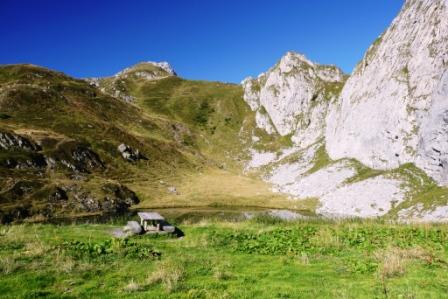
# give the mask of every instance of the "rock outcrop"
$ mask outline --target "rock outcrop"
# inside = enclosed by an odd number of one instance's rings
[[[156,62],[149,61],[145,62],[142,62],[118,72],[115,76],[117,78],[127,78],[129,77],[140,78],[148,80],[154,80],[164,78],[170,76],[176,76],[177,74],[168,62]]]
[[[345,80],[343,72],[335,66],[329,66],[316,64],[308,60],[305,56],[289,51],[276,65],[265,73],[260,74],[257,79],[247,78],[242,83],[244,90],[244,99],[255,113],[257,126],[272,134],[276,132],[282,136],[291,135],[294,143],[302,147],[307,147],[323,137],[328,103],[336,97]]]
[[[336,68],[314,64],[301,55],[289,52],[272,68],[255,79],[249,78],[243,81],[244,99],[255,113],[256,124],[270,134],[277,133],[282,136],[292,136],[294,147],[275,152],[249,149],[252,160],[247,163],[246,170],[257,169],[263,172],[263,177],[274,185],[274,190],[288,194],[297,199],[318,198],[317,212],[323,214],[368,217],[385,215],[394,210],[400,218],[413,217],[439,221],[448,219],[445,196],[423,203],[415,195],[426,188],[437,188],[436,184],[426,177],[425,173],[442,187],[448,184],[448,0],[408,0],[389,28],[372,45],[344,85],[344,75]]]
[[[34,151],[38,151],[42,148],[39,148],[41,147],[31,140],[27,138],[13,133],[7,132],[1,132],[0,130],[0,148],[4,149],[5,150],[15,150]]]
[[[147,160],[147,159],[143,154],[142,155],[138,149],[135,149],[125,144],[120,144],[117,148],[123,158],[124,159],[130,162],[134,162],[140,160]]]
[[[90,85],[95,87],[104,93],[120,99],[126,102],[133,102],[135,98],[130,94],[130,90],[128,87],[128,80],[146,80],[150,81],[163,79],[168,77],[177,76],[177,74],[168,62],[156,62],[148,61],[146,62],[141,62],[130,67],[124,69],[113,76],[104,78],[86,78],[85,80],[90,83]]]
[[[392,169],[409,162],[414,163],[442,185],[448,185],[448,100],[448,2],[444,0],[408,0],[400,13],[389,28],[369,49],[343,88],[340,98],[331,108],[327,119],[326,138],[327,151],[332,159],[339,159],[345,157],[354,158],[373,168],[382,169]]]

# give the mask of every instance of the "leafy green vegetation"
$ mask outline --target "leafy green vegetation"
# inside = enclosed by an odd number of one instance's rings
[[[148,244],[143,245],[138,243],[129,241],[129,239],[116,239],[114,238],[109,240],[98,242],[67,241],[62,243],[60,247],[67,253],[72,256],[79,259],[88,258],[96,258],[105,257],[109,258],[113,255],[118,255],[122,257],[141,259],[152,258],[157,258],[161,256],[161,253],[153,250]]]
[[[386,298],[442,298],[447,291],[446,277],[448,252],[448,229],[441,225],[399,225],[374,221],[326,221],[318,220],[287,222],[267,217],[261,217],[241,222],[203,221],[196,224],[180,224],[180,228],[185,232],[185,238],[179,239],[138,236],[128,240],[111,240],[109,233],[114,228],[110,225],[76,225],[58,226],[46,224],[0,226],[0,293],[7,298],[26,298],[40,296],[52,298],[69,297],[136,298]],[[129,255],[135,248],[161,253],[161,257]]]

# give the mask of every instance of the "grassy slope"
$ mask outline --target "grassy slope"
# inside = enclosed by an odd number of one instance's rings
[[[448,230],[443,226],[403,226],[369,222],[309,222],[283,223],[267,218],[259,218],[251,221],[239,223],[217,222],[203,222],[196,224],[180,224],[180,228],[187,234],[183,239],[136,237],[130,241],[138,244],[110,252],[90,253],[83,249],[73,251],[61,245],[66,241],[79,241],[98,246],[110,239],[109,232],[113,227],[109,225],[74,225],[64,226],[42,225],[1,226],[0,267],[0,293],[11,298],[45,297],[58,298],[100,297],[105,298],[310,298],[442,298],[448,291],[446,278]],[[162,253],[160,260],[122,255],[131,247],[154,249]]]
[[[141,207],[217,205],[262,206],[274,206],[295,208],[283,195],[273,194],[266,183],[255,177],[249,178],[241,176],[242,166],[241,161],[245,159],[245,150],[251,137],[251,133],[255,128],[254,117],[248,106],[242,100],[242,91],[240,86],[217,82],[195,81],[185,80],[178,77],[170,77],[158,80],[150,81],[142,79],[124,79],[115,81],[135,99],[133,103],[145,114],[169,121],[175,121],[179,127],[178,131],[189,131],[188,138],[183,138],[181,142],[197,151],[208,162],[205,167],[191,171],[177,172],[172,176],[161,177],[160,180],[129,182],[132,188],[142,195],[143,201]],[[166,192],[166,185],[175,185],[180,193],[176,195]],[[279,142],[271,136],[267,136],[264,143],[271,146]],[[102,84],[110,87],[112,79],[105,79]],[[148,196],[153,189],[156,196]]]
[[[242,92],[240,86],[213,82],[189,81],[174,77],[154,81],[132,78],[125,80],[119,84],[136,99],[135,104],[129,104],[101,92],[84,81],[71,78],[63,74],[28,65],[13,65],[0,67],[0,111],[4,117],[0,118],[0,130],[7,130],[42,141],[51,139],[43,149],[44,153],[54,153],[58,146],[74,141],[89,145],[105,163],[107,169],[86,175],[86,180],[77,183],[90,190],[100,189],[101,184],[111,181],[125,184],[138,193],[145,206],[202,205],[235,202],[228,194],[234,191],[240,205],[272,205],[275,199],[283,199],[278,195],[270,198],[271,193],[266,185],[257,180],[240,180],[242,149],[248,136],[239,135],[240,127],[246,127],[246,133],[253,125],[250,109],[242,100]],[[18,180],[40,181],[45,185],[61,185],[73,182],[65,170],[46,171],[43,177],[36,171],[4,169],[0,167],[0,175],[10,178],[8,182],[1,181],[0,188],[6,189]],[[116,149],[122,142],[140,150],[149,160],[132,164],[124,161]],[[200,195],[196,189],[203,186],[195,174],[206,174],[211,177],[206,188],[210,191],[205,195]],[[168,186],[175,185],[183,196],[174,196],[167,191]],[[253,196],[248,190],[254,186],[260,186],[260,193]],[[37,192],[29,196],[31,201],[45,201],[45,198],[36,198]],[[13,154],[8,152],[1,152],[0,157]],[[224,189],[222,183],[233,184]],[[191,188],[194,192],[188,193]]]

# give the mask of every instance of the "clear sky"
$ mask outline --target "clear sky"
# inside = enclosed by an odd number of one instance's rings
[[[189,0],[180,1],[168,0],[128,0],[124,1],[100,0],[0,0],[0,64],[19,63],[31,63],[59,70],[76,77],[94,77],[111,75],[126,67],[141,61],[149,60],[170,62],[179,75],[186,78],[238,82],[248,75],[257,75],[275,64],[284,53],[291,50],[305,54],[310,59],[319,63],[336,64],[349,74],[368,47],[389,25],[403,4],[403,0]]]

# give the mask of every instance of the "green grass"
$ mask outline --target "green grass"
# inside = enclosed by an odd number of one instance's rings
[[[360,162],[354,159],[350,159],[349,161],[349,165],[353,167],[356,171],[356,175],[352,177],[351,177],[344,182],[349,183],[353,183],[368,179],[386,173],[385,171],[381,170],[373,169],[371,168],[366,166]]]
[[[403,187],[407,189],[407,200],[391,210],[389,214],[394,215],[401,209],[405,209],[422,203],[424,210],[429,210],[435,206],[442,206],[448,204],[448,198],[446,197],[448,193],[448,188],[443,186],[438,186],[436,182],[423,171],[411,163],[407,163],[394,170],[391,171],[391,175],[401,178],[405,180]]]
[[[442,298],[448,290],[446,278],[448,251],[448,231],[445,225],[408,226],[369,221],[302,221],[287,223],[277,220],[262,217],[242,222],[201,222],[197,224],[179,224],[180,228],[186,233],[183,239],[174,239],[167,237],[135,237],[126,242],[110,240],[111,225],[17,225],[0,227],[0,272],[0,292],[4,298],[24,298],[35,297],[58,298],[100,297],[105,298],[386,298]],[[161,256],[149,254],[153,252],[160,252]]]
[[[325,149],[325,144],[322,144],[316,151],[315,155],[312,161],[313,166],[311,169],[307,171],[307,174],[311,174],[317,172],[317,171],[326,167],[333,163]]]

